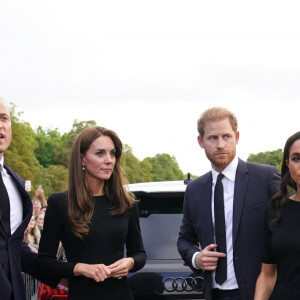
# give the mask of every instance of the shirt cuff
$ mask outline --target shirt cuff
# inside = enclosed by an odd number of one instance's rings
[[[199,252],[195,252],[193,255],[192,260],[192,264],[195,269],[199,269],[196,265],[196,257],[198,253],[201,253]]]

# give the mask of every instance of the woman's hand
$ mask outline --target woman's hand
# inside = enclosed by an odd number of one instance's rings
[[[133,258],[129,257],[130,258],[125,258],[121,259],[110,265],[108,267],[111,271],[111,276],[115,278],[119,278],[122,277],[127,276],[128,272],[132,269],[134,265],[134,261]]]
[[[30,229],[28,225],[26,229],[24,232],[24,236],[28,237],[29,231],[30,233],[31,227]]]
[[[80,275],[85,276],[85,277],[94,279],[97,282],[101,282],[110,277],[111,277],[111,271],[108,267],[103,264],[93,264],[77,263],[74,268],[73,272],[75,276],[79,276]]]

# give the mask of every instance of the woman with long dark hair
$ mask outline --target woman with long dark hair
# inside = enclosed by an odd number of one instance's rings
[[[69,279],[69,300],[82,299],[132,300],[126,277],[129,271],[136,271],[144,266],[146,258],[140,231],[138,211],[133,195],[124,188],[125,178],[120,162],[122,151],[122,144],[116,133],[103,127],[95,126],[84,130],[76,137],[71,151],[69,165],[69,182],[67,192],[53,194],[49,197],[42,237],[40,243],[38,260],[39,270],[43,273],[56,277]],[[57,261],[56,256],[58,245],[61,240],[66,254],[67,262]],[[128,255],[124,256],[124,246]]]
[[[279,300],[293,300],[300,299],[300,132],[297,132],[287,140],[284,149],[281,173],[282,177],[279,191],[271,200],[271,208],[268,215],[268,235],[266,251],[266,255],[263,260],[261,273],[257,281],[256,287],[255,300],[262,300],[266,299]]]

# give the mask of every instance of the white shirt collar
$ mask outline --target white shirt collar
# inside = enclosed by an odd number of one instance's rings
[[[235,181],[237,167],[238,165],[238,158],[236,155],[233,160],[231,162],[222,172],[223,175],[227,178],[233,182]],[[213,183],[215,183],[217,181],[217,177],[219,173],[213,169],[212,170]]]
[[[23,203],[21,195],[17,187],[14,179],[9,175],[4,167],[4,158],[3,155],[0,161],[0,169],[2,176],[3,181],[6,188],[9,196],[10,206],[10,221],[11,231],[12,235],[15,232],[22,222],[23,218]]]

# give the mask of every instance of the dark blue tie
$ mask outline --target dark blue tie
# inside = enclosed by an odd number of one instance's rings
[[[7,236],[10,236],[11,233],[10,228],[10,204],[8,194],[2,178],[2,174],[0,171],[0,209],[2,224]],[[0,169],[1,171],[1,166]]]
[[[215,186],[214,197],[214,203],[215,225],[215,234],[217,247],[217,251],[227,254],[226,245],[226,227],[225,223],[224,204],[224,198],[223,185],[221,180],[224,176],[221,172],[218,176],[217,181]],[[215,280],[220,286],[226,281],[227,277],[227,257],[223,257],[219,258],[216,270]]]

